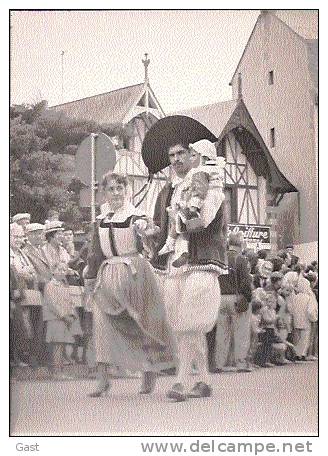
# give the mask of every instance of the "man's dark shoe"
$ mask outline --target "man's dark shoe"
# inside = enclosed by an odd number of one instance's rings
[[[212,394],[212,389],[210,386],[203,382],[199,382],[195,384],[195,385],[189,393],[188,393],[187,397],[192,398],[199,398],[210,397]]]
[[[171,390],[168,391],[166,396],[170,399],[172,399],[176,402],[181,402],[186,401],[187,397],[184,391],[183,386],[181,383],[176,383],[172,386]]]

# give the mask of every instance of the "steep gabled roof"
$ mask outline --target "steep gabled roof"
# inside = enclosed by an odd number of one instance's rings
[[[172,115],[183,115],[194,118],[200,122],[205,126],[215,135],[219,137],[221,133],[227,124],[233,112],[237,105],[238,100],[229,100],[227,101],[219,102],[203,106],[200,106],[173,113]]]
[[[258,130],[242,99],[238,99],[213,104],[182,111],[175,114],[188,116],[200,122],[214,134],[217,138],[218,143],[231,131],[236,131],[238,141],[245,141],[247,145],[244,149],[247,158],[258,175],[266,175],[271,187],[275,192],[282,193],[297,192],[297,190],[288,180],[279,169]]]
[[[121,124],[127,114],[134,104],[138,102],[143,93],[145,88],[144,83],[138,84],[118,89],[105,93],[96,95],[54,106],[50,108],[56,111],[62,111],[70,117],[82,120],[92,120],[99,123]]]

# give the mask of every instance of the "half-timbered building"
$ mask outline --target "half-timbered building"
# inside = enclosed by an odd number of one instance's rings
[[[133,202],[149,213],[152,212],[155,199],[160,190],[164,185],[169,173],[165,171],[154,176],[152,182],[148,182],[148,172],[142,160],[141,153],[141,148],[144,137],[149,128],[159,119],[165,116],[164,112],[149,82],[148,71],[149,60],[146,53],[143,62],[145,69],[145,81],[141,83],[85,98],[54,106],[51,109],[65,113],[69,118],[84,120],[91,120],[101,124],[109,124],[124,128],[129,133],[124,140],[116,136],[110,138],[117,148],[116,153],[117,159],[114,171],[128,175],[132,188]],[[87,188],[82,190],[80,202],[82,207],[90,205],[90,193]],[[101,191],[96,200],[101,203]]]
[[[225,195],[228,221],[230,229],[243,231],[248,244],[258,248],[277,249],[277,244],[274,213],[285,193],[296,193],[297,189],[293,186],[279,170],[261,136],[252,118],[249,113],[240,93],[237,99],[186,110],[176,113],[191,117],[199,121],[218,137],[217,145],[218,155],[226,157],[225,178]]]
[[[218,138],[217,145],[218,154],[226,157],[225,180],[225,192],[228,222],[231,230],[243,230],[250,247],[276,249],[277,245],[274,214],[279,203],[286,193],[297,192],[297,190],[279,170],[257,128],[243,100],[240,86],[240,91],[236,99],[190,109],[176,113],[194,118],[202,123]],[[112,141],[116,143],[117,159],[114,170],[128,176],[132,185],[133,203],[152,215],[157,195],[171,174],[168,168],[149,178],[148,171],[142,159],[141,152],[142,143],[146,133],[156,121],[165,115],[149,83],[148,70],[149,58],[144,60],[145,70],[145,82],[139,84],[56,106],[52,108],[64,112],[72,118],[96,121],[101,124],[108,123],[124,126],[130,131],[129,137],[123,142],[112,136]],[[81,201],[81,205],[88,205],[90,202]]]

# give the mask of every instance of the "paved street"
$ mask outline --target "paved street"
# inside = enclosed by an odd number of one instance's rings
[[[225,373],[220,375],[212,375],[213,397],[208,399],[193,400],[183,403],[169,403],[164,394],[175,377],[161,377],[158,382],[156,392],[146,397],[137,394],[140,379],[116,379],[108,397],[97,399],[88,398],[86,394],[95,387],[95,381],[91,380],[61,381],[14,381],[12,385],[12,435],[123,435],[200,435],[204,434],[217,435],[249,434],[312,435],[317,433],[317,363],[305,363],[258,370],[250,374]]]

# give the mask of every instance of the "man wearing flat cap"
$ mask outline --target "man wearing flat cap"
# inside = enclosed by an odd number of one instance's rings
[[[30,261],[33,266],[37,276],[38,288],[41,294],[41,301],[43,304],[43,292],[45,284],[50,280],[52,276],[48,262],[42,250],[45,241],[44,234],[45,229],[43,224],[36,223],[26,225],[26,233],[27,241],[23,251],[26,256]],[[34,347],[37,358],[40,364],[44,364],[47,356],[46,346],[44,338],[44,325],[42,311],[42,307],[38,306],[34,306],[31,310],[31,319],[34,329],[35,336],[34,341]]]
[[[33,265],[37,273],[38,277],[39,284],[42,290],[43,290],[45,283],[51,279],[52,275],[46,258],[42,249],[45,242],[45,238],[44,234],[45,230],[45,226],[38,223],[34,223],[27,225],[26,230],[27,242],[23,250],[26,255],[29,259]]]

